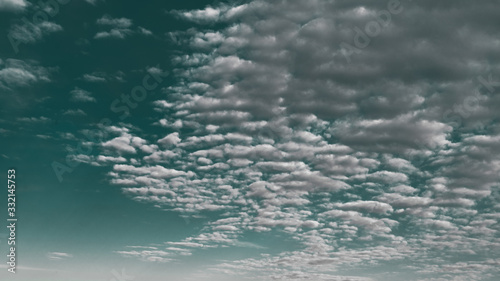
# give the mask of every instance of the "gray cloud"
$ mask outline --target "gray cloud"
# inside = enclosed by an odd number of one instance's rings
[[[84,90],[77,87],[70,92],[71,96],[71,100],[73,101],[80,102],[96,102],[96,100],[92,95],[90,92]]]
[[[13,11],[21,11],[28,7],[30,3],[24,0],[4,0],[0,1],[0,10]]]
[[[167,34],[185,52],[172,58],[178,83],[164,89],[165,97],[152,103],[160,118],[153,124],[164,130],[161,135],[148,136],[138,131],[115,127],[118,135],[102,142],[101,164],[111,166],[110,180],[135,200],[190,216],[209,214],[210,220],[200,232],[173,245],[172,253],[187,252],[194,254],[197,248],[236,245],[243,232],[268,233],[272,231],[288,235],[300,244],[301,249],[220,264],[211,269],[231,274],[253,272],[279,280],[372,280],[364,277],[343,277],[332,273],[349,264],[367,270],[408,259],[419,261],[407,269],[417,278],[458,280],[463,272],[452,258],[458,253],[479,254],[466,263],[469,281],[499,273],[489,258],[494,257],[498,246],[498,197],[495,193],[500,175],[498,111],[499,99],[493,77],[500,77],[498,56],[497,1],[487,1],[481,6],[464,0],[450,3],[395,1],[272,1],[256,0],[240,6],[222,5],[194,11],[172,11],[175,16],[195,23],[192,29]],[[342,46],[353,45],[368,24],[376,23],[379,12],[390,9],[391,2],[402,9],[390,15],[390,22],[363,47],[349,55]],[[133,24],[123,19],[105,18],[100,24],[125,29]],[[120,254],[142,258],[163,256],[137,251]],[[395,276],[377,275],[373,280],[389,280]],[[473,127],[477,121],[484,126]]]
[[[9,32],[9,37],[12,38],[13,42],[28,43],[34,43],[43,39],[45,36],[55,32],[59,32],[63,30],[62,26],[52,22],[47,21],[43,21],[36,24],[31,22],[26,21],[23,25],[17,24],[12,25]]]
[[[95,22],[99,25],[106,28],[111,28],[107,31],[101,31],[97,33],[94,37],[95,39],[112,38],[119,39],[123,39],[134,32],[130,29],[133,24],[132,20],[125,18],[113,18],[109,15],[105,15],[99,19]]]
[[[50,82],[50,74],[55,71],[55,68],[48,68],[39,66],[37,62],[33,61],[25,61],[14,59],[6,59],[3,64],[0,63],[0,88],[12,89],[18,87],[25,87],[34,84],[38,82]]]

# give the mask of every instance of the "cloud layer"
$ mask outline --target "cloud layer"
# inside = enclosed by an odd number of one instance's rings
[[[135,200],[177,212],[187,219],[205,218],[207,222],[198,233],[178,241],[165,241],[165,245],[145,245],[115,252],[123,256],[154,262],[172,262],[212,248],[231,247],[262,249],[267,248],[244,240],[250,235],[282,235],[295,242],[295,248],[251,258],[214,264],[204,274],[242,275],[277,280],[489,280],[498,274],[499,224],[500,131],[497,123],[500,100],[496,81],[500,81],[498,49],[498,1],[486,1],[480,6],[465,0],[437,4],[432,1],[272,1],[256,0],[237,6],[221,4],[200,10],[173,11],[169,14],[192,23],[194,27],[185,31],[170,32],[167,37],[185,51],[173,58],[177,83],[163,89],[163,97],[150,105],[159,116],[153,123],[162,133],[149,133],[128,124],[106,127],[109,138],[93,145],[100,147],[100,155],[74,155],[77,160],[99,166],[110,166],[109,181]],[[132,20],[104,16],[96,24],[111,29],[97,34],[95,38],[111,37],[125,39],[132,25]],[[96,101],[89,93],[77,88],[72,93],[74,101]]]

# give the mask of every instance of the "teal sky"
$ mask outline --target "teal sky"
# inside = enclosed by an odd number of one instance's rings
[[[442,2],[422,1],[318,0],[176,1],[53,0],[49,6],[25,0],[0,0],[0,93],[0,174],[6,183],[8,169],[16,169],[17,251],[17,274],[7,273],[7,262],[0,264],[0,280],[27,281],[293,280],[382,281],[498,280],[500,264],[500,125],[500,109],[499,0]],[[0,229],[0,254],[7,260],[7,228]],[[0,218],[7,226],[7,204],[1,203]],[[7,202],[6,184],[0,202]]]

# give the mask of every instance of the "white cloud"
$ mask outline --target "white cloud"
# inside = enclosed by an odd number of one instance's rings
[[[179,171],[172,169],[168,169],[164,167],[158,165],[149,167],[136,167],[129,165],[114,165],[114,171],[119,172],[129,172],[136,175],[148,175],[154,178],[169,178],[181,176],[189,175],[192,173],[187,172]]]
[[[45,123],[49,121],[50,121],[50,119],[46,117],[42,116],[38,117],[26,117],[18,118],[18,121],[24,122],[35,123]]]
[[[98,25],[110,28],[110,30],[106,31],[101,31],[97,33],[94,37],[95,39],[112,38],[119,39],[123,39],[134,32],[130,29],[133,24],[132,20],[125,18],[113,18],[108,15],[104,15],[103,17],[99,18],[96,22]]]
[[[0,10],[15,11],[21,11],[28,7],[30,3],[24,0],[0,0]]]
[[[132,31],[127,29],[112,29],[109,31],[102,31],[97,33],[94,37],[95,39],[112,38],[119,39],[123,39],[128,35],[132,33]]]
[[[159,140],[158,141],[159,144],[164,145],[177,145],[181,140],[179,137],[179,133],[177,132],[173,132],[175,133],[172,133]]]
[[[8,59],[2,64],[0,64],[0,88],[4,88],[11,89],[17,87],[26,87],[38,82],[50,82],[50,75],[55,69],[51,68],[47,68],[39,66],[36,62],[32,61],[25,61],[14,59]]]
[[[106,142],[102,143],[103,148],[115,151],[119,153],[127,153],[134,154],[136,153],[136,149],[131,145],[131,139],[126,135],[122,135],[124,136],[117,137],[113,139]]]
[[[202,10],[198,10],[183,12],[174,12],[181,16],[187,19],[198,22],[207,22],[216,21],[219,17],[221,13],[221,11],[217,8],[208,7]]]
[[[352,202],[342,203],[335,204],[335,206],[341,209],[346,210],[352,210],[361,212],[376,213],[380,214],[389,213],[393,211],[393,210],[392,206],[388,204],[375,201],[356,201]]]
[[[97,157],[97,161],[101,162],[110,163],[123,163],[127,162],[127,159],[123,157],[116,157],[100,155]]]
[[[104,2],[104,0],[85,0],[86,2],[94,6],[96,6],[98,2]]]
[[[14,42],[29,43],[34,43],[43,39],[43,37],[52,33],[62,31],[63,29],[61,25],[51,22],[47,21],[43,21],[43,22],[36,24],[30,22],[26,22],[22,25],[16,24],[12,25],[9,32],[9,36],[13,39]]]
[[[145,28],[139,26],[138,28],[139,32],[140,33],[144,35],[147,35],[148,36],[153,34],[152,31],[149,30]]]
[[[132,20],[125,18],[113,18],[107,15],[105,15],[97,20],[97,24],[101,25],[105,25],[110,26],[117,28],[127,28],[131,26],[132,26]]]
[[[53,260],[62,260],[66,259],[71,258],[74,256],[72,255],[67,253],[59,252],[50,252],[46,255],[48,259]]]
[[[77,87],[70,92],[71,94],[71,100],[77,102],[96,102],[96,100],[92,95],[90,92],[84,90]]]
[[[114,252],[124,257],[131,257],[138,258],[143,261],[150,262],[157,262],[161,263],[170,262],[174,260],[175,259],[169,258],[172,256],[171,252],[164,251],[160,250],[144,250],[142,251],[118,251]]]
[[[337,276],[338,271],[349,273],[352,265],[357,270],[377,270],[393,262],[418,261],[405,269],[418,275],[434,273],[450,281],[461,273],[450,258],[460,253],[493,255],[500,242],[495,236],[499,228],[491,223],[498,219],[498,198],[494,191],[498,184],[500,167],[496,105],[500,102],[492,95],[479,101],[481,110],[470,113],[470,118],[487,121],[479,136],[467,126],[454,128],[443,114],[472,93],[470,77],[480,69],[496,69],[497,61],[484,63],[484,54],[493,51],[498,42],[486,20],[471,21],[478,26],[485,24],[489,27],[477,33],[459,15],[470,17],[470,12],[460,12],[454,7],[463,5],[478,12],[486,8],[460,1],[454,2],[452,14],[450,5],[433,6],[423,2],[405,8],[405,13],[392,18],[397,21],[347,63],[339,44],[353,41],[353,29],[388,4],[376,1],[350,5],[336,1],[274,1],[256,0],[237,7],[222,5],[198,10],[172,12],[180,17],[199,23],[186,32],[173,32],[168,35],[185,52],[173,58],[177,83],[163,89],[165,96],[152,104],[161,117],[153,121],[163,133],[151,135],[141,131],[115,128],[117,135],[102,142],[110,157],[121,157],[109,175],[112,183],[122,187],[123,192],[135,200],[180,213],[183,217],[202,216],[206,222],[199,232],[179,242],[167,242],[169,255],[155,255],[138,251],[126,255],[138,257],[169,258],[183,252],[195,254],[198,248],[235,246],[245,233],[282,235],[297,243],[297,250],[238,261],[228,261],[213,268],[229,275],[251,273],[283,280],[299,279],[330,280],[371,280],[363,277]],[[109,28],[101,36],[126,37],[120,30],[131,28],[132,22],[108,18],[99,25]],[[381,274],[371,279],[389,280],[399,277]],[[152,67],[147,72],[156,74],[160,69]],[[485,263],[469,263],[482,269]],[[425,22],[424,26],[414,26],[415,21]],[[387,49],[398,49],[396,55]],[[433,18],[427,17],[432,7]],[[478,41],[483,47],[474,49]]]
[[[393,220],[385,219],[379,219],[371,218],[363,216],[359,212],[351,211],[331,210],[333,211],[328,211],[322,214],[323,215],[329,217],[341,218],[341,219],[345,220],[348,224],[352,224],[358,226],[364,227],[368,230],[375,232],[389,233],[392,231],[391,227],[398,224],[398,222]]]
[[[84,74],[82,79],[88,82],[106,82],[106,78],[99,76],[95,74]]]
[[[87,116],[87,115],[84,111],[80,109],[75,109],[77,110],[67,110],[63,112],[63,115],[76,116]]]

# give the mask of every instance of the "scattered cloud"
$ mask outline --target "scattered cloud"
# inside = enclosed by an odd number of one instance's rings
[[[0,0],[0,10],[13,11],[22,11],[29,6],[30,3],[24,0]]]
[[[84,111],[80,109],[75,109],[77,110],[69,109],[71,110],[67,110],[63,112],[63,115],[74,116],[87,116],[87,115]]]
[[[132,20],[125,18],[113,18],[108,15],[104,15],[104,16],[98,19],[97,22],[98,25],[109,26],[113,27],[114,28],[127,28],[131,26],[132,26]]]
[[[46,68],[38,65],[38,63],[34,61],[26,61],[15,59],[6,59],[4,63],[0,65],[0,88],[8,89],[12,89],[18,87],[25,87],[41,82],[50,82],[50,74],[56,70],[55,68]]]
[[[96,39],[110,38],[119,39],[123,39],[134,32],[130,29],[133,25],[132,20],[125,18],[113,18],[108,15],[104,15],[104,16],[98,19],[96,23],[100,26],[110,28],[108,31],[101,31],[97,33],[94,37]]]
[[[341,43],[355,39],[354,27],[367,23],[370,17],[387,8],[387,3],[377,2],[349,4],[328,1],[284,2],[257,0],[240,6],[220,5],[192,11],[172,11],[176,16],[201,25],[183,32],[171,32],[170,39],[186,51],[173,59],[178,83],[165,89],[166,97],[152,103],[157,113],[166,113],[154,123],[167,131],[164,135],[147,136],[137,130],[103,142],[111,150],[136,164],[109,164],[111,182],[135,200],[191,217],[203,214],[209,220],[200,232],[179,242],[166,242],[172,247],[168,253],[178,260],[180,252],[196,253],[209,248],[241,245],[245,233],[281,233],[296,241],[299,249],[238,261],[225,261],[210,270],[236,276],[246,271],[250,276],[270,276],[276,280],[387,280],[387,276],[341,276],[342,269],[350,265],[367,270],[410,259],[422,261],[407,270],[416,276],[459,278],[459,271],[442,273],[438,268],[454,268],[455,261],[448,258],[459,253],[476,253],[479,247],[484,255],[471,258],[468,279],[480,281],[481,274],[495,274],[496,269],[485,261],[500,244],[497,225],[481,218],[497,215],[492,203],[478,207],[491,195],[499,180],[498,128],[493,121],[497,115],[490,107],[500,101],[492,96],[479,101],[481,111],[472,111],[469,116],[491,126],[479,137],[472,127],[455,127],[443,113],[468,97],[478,82],[471,78],[490,72],[498,74],[498,60],[485,62],[484,56],[493,52],[489,46],[498,45],[492,25],[471,16],[468,9],[494,17],[483,8],[461,0],[456,14],[450,14],[446,5],[431,10],[448,20],[445,25],[430,20],[440,28],[431,30],[413,23],[427,17],[431,7],[428,3],[404,3],[404,13],[392,15],[392,22],[376,40],[347,60]],[[131,142],[134,137],[142,138],[141,145],[155,144],[140,152]],[[470,40],[479,36],[484,43],[481,47]],[[225,23],[214,31],[215,23]],[[440,264],[435,269],[424,264]],[[483,264],[477,271],[472,264]],[[401,50],[397,55],[387,49]],[[460,17],[471,21],[466,25]]]
[[[61,252],[50,252],[46,255],[48,259],[56,261],[58,260],[62,260],[74,257],[70,254]]]
[[[172,53],[172,84],[164,87],[153,102],[143,104],[151,107],[147,118],[98,128],[107,135],[95,142],[85,141],[85,145],[97,149],[88,155],[73,151],[70,160],[106,168],[108,181],[133,200],[175,213],[198,226],[181,238],[154,245],[130,246],[115,252],[119,256],[150,262],[180,262],[215,249],[227,248],[260,253],[243,259],[217,260],[200,272],[206,279],[221,274],[239,279],[308,280],[486,280],[498,275],[499,224],[500,128],[497,123],[500,100],[493,82],[484,83],[479,77],[500,77],[498,51],[497,7],[490,2],[479,5],[466,1],[439,4],[390,1],[404,6],[401,13],[391,15],[390,22],[366,47],[347,51],[343,46],[361,38],[359,26],[375,26],[388,3],[376,1],[280,1],[256,0],[242,5],[221,4],[197,10],[171,11],[179,18],[193,23],[188,30],[169,32],[168,37],[179,50]],[[46,69],[14,60],[0,61],[0,81],[4,87],[18,87],[49,80]],[[106,15],[95,21],[100,30],[94,37],[123,39],[133,34],[153,35],[151,31],[135,25],[133,20]],[[78,75],[84,82],[103,82],[123,79],[123,72],[114,75],[95,72]],[[71,100],[77,102],[97,102],[91,93],[75,87],[71,92]],[[52,120],[46,117],[23,117],[20,122],[42,123]],[[82,116],[91,112],[78,109],[64,109],[63,115]],[[148,67],[147,72],[152,76],[164,73],[157,67]],[[467,102],[479,86],[473,107]],[[62,139],[75,140],[74,134],[60,134]]]
[[[104,2],[104,0],[85,0],[86,2],[94,6],[95,6],[100,2]]]
[[[101,74],[97,74],[93,73],[95,74],[84,74],[82,79],[88,82],[106,82],[106,79],[103,77],[99,75]]]
[[[46,117],[42,116],[38,117],[26,117],[18,118],[17,120],[22,122],[33,123],[45,123],[49,121],[50,121],[50,119]]]
[[[71,96],[71,100],[75,102],[96,102],[96,100],[92,95],[90,92],[84,90],[77,87],[76,87],[70,92]]]
[[[45,21],[35,24],[31,22],[27,21],[22,24],[16,24],[12,25],[8,34],[12,42],[18,42],[26,44],[31,43],[35,43],[43,39],[43,37],[52,33],[59,32],[63,30],[62,26],[53,22]]]
[[[139,26],[138,28],[139,32],[140,33],[144,35],[147,35],[148,36],[153,34],[152,31],[149,30],[145,28]]]

